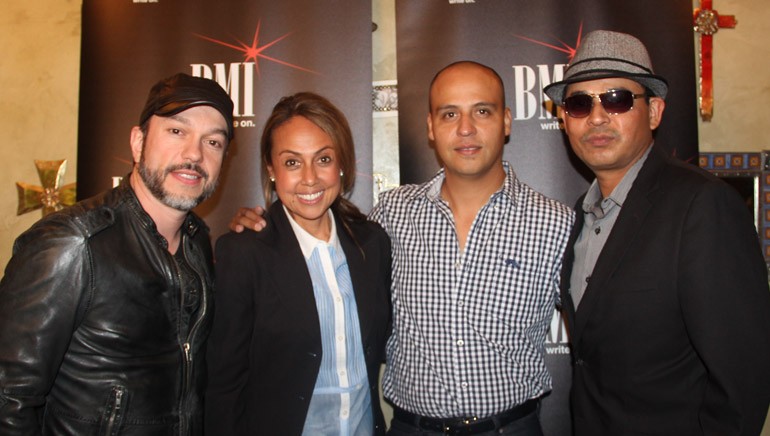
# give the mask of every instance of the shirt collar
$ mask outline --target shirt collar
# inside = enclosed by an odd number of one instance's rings
[[[331,228],[330,239],[328,243],[317,238],[312,235],[300,226],[293,218],[284,204],[282,207],[294,232],[304,256],[307,260],[311,257],[313,252],[316,247],[324,247],[329,246],[339,249],[339,240],[337,236],[335,219],[331,209],[326,210],[331,222]]]
[[[157,231],[157,225],[141,204],[130,182],[130,174],[122,179],[115,191],[121,194],[123,199],[127,204],[130,209],[134,211],[136,217],[143,222],[146,227],[150,229],[158,237],[164,248],[168,248],[168,241]],[[189,210],[181,227],[181,232],[193,238],[200,229],[208,232],[209,229],[197,215],[193,212]]]
[[[502,164],[506,175],[502,185],[497,191],[490,196],[491,199],[498,195],[504,195],[515,203],[515,197],[514,192],[519,183],[515,173],[507,161],[503,161]],[[442,167],[435,176],[429,181],[425,183],[422,193],[427,199],[434,202],[441,201],[441,187],[445,178],[445,173]]]
[[[598,181],[594,179],[587,192],[582,205],[583,211],[587,213],[592,212],[600,218],[605,214],[612,203],[622,207],[638,174],[652,149],[651,144],[640,159],[632,165],[623,177],[620,182],[613,190],[608,197],[602,198],[601,192],[599,188]]]

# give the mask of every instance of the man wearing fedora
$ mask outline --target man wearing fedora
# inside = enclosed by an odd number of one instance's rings
[[[632,35],[600,30],[586,35],[562,81],[551,84],[543,90],[556,104],[574,152],[592,171],[596,177],[586,194],[576,203],[577,216],[564,259],[561,284],[562,299],[572,343],[574,370],[572,400],[575,435],[759,435],[770,403],[770,300],[767,271],[751,216],[739,195],[729,186],[701,169],[668,157],[661,144],[654,143],[653,132],[662,121],[668,84],[665,79],[654,74],[646,47]]]

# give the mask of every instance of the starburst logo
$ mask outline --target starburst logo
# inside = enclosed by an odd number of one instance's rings
[[[524,40],[550,48],[554,50],[562,52],[568,55],[568,63],[571,62],[575,55],[577,48],[579,47],[582,36],[583,25],[581,21],[578,32],[574,46],[571,46],[565,42],[558,38],[554,38],[560,43],[560,46],[549,43],[542,41],[537,40],[521,35],[513,35],[520,39]]]
[[[550,100],[542,91],[548,84],[562,80],[565,69],[568,63],[572,61],[581,42],[583,27],[582,21],[578,29],[574,44],[570,44],[556,37],[552,37],[551,42],[555,39],[556,43],[539,40],[526,36],[514,34],[516,38],[566,54],[566,63],[527,65],[512,65],[513,77],[513,100],[512,111],[515,121],[522,121],[536,119],[540,122],[540,129],[545,130],[560,130],[561,126],[556,118],[556,108]]]
[[[204,35],[193,33],[196,37],[237,51],[243,53],[245,63],[253,62],[258,75],[260,74],[259,61],[261,59],[313,74],[319,74],[311,69],[302,67],[268,55],[264,52],[289,36],[292,32],[287,33],[263,45],[260,45],[260,37],[261,19],[257,24],[251,43],[247,44],[236,37],[233,37],[234,43],[220,40]]]
[[[260,39],[261,21],[258,21],[254,34],[249,44],[232,35],[229,41],[218,39],[211,36],[196,33],[192,33],[195,37],[236,51],[242,54],[242,61],[230,62],[198,63],[190,63],[192,76],[209,78],[220,84],[224,90],[228,92],[234,104],[234,117],[255,117],[255,102],[254,98],[255,82],[255,75],[261,78],[260,61],[270,62],[307,73],[314,74],[321,74],[313,70],[287,61],[276,56],[268,54],[269,49],[275,50],[277,45],[282,41],[290,37],[293,32],[288,32],[263,44]],[[235,120],[236,127],[255,127],[253,120],[243,120]]]

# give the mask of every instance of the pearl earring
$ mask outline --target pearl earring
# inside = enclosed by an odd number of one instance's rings
[[[273,176],[271,176],[269,177],[270,181],[274,183],[275,181],[275,177]]]
[[[341,170],[340,171],[340,177],[343,177],[344,176],[344,172]]]

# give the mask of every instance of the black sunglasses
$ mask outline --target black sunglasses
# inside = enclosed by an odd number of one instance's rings
[[[602,106],[607,113],[615,115],[627,112],[633,107],[635,99],[645,97],[646,94],[635,94],[628,90],[610,90],[600,94],[579,94],[573,95],[564,99],[563,106],[566,113],[573,118],[583,118],[588,116],[592,110],[595,98],[599,98]]]

